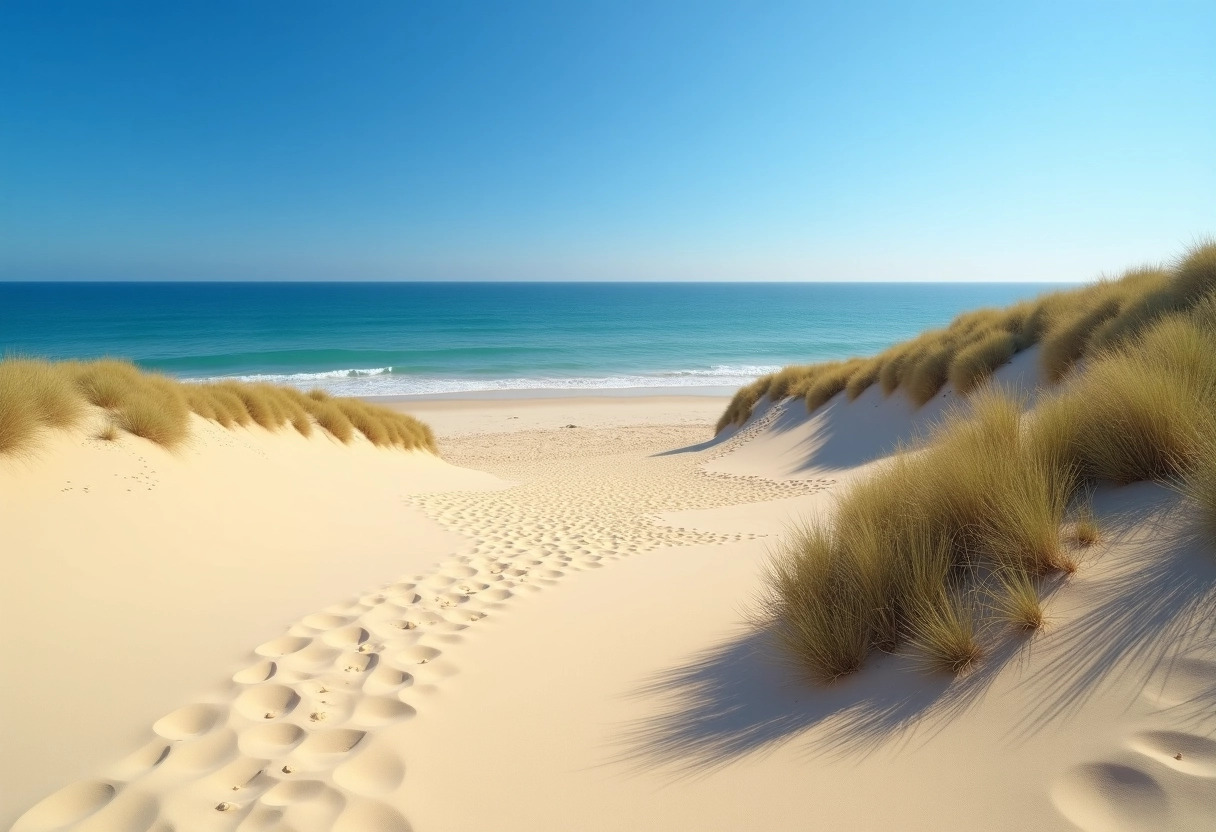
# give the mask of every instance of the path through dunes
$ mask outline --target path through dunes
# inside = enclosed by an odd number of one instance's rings
[[[440,703],[448,681],[461,670],[463,641],[476,639],[476,625],[489,627],[512,608],[512,596],[529,595],[569,574],[635,553],[696,543],[722,544],[756,535],[675,530],[656,521],[659,512],[822,492],[831,481],[781,481],[701,474],[696,454],[657,455],[704,438],[704,428],[575,429],[469,439],[449,457],[465,464],[477,462],[521,481],[492,498],[487,490],[414,495],[410,500],[441,523],[474,539],[434,567],[303,617],[281,634],[258,645],[226,683],[152,722],[143,745],[121,760],[41,801],[23,816],[14,829],[408,828],[409,805],[400,798],[406,761],[422,751],[384,736],[387,727],[423,718]]]
[[[95,438],[106,419],[100,412],[79,430],[49,432],[29,456],[0,458],[0,547],[7,571],[0,592],[0,659],[13,675],[0,692],[0,784],[0,828],[5,828],[33,802],[65,782],[86,775],[148,733],[154,719],[225,677],[224,669],[290,621],[340,597],[410,570],[423,569],[467,542],[408,503],[409,493],[436,488],[502,488],[504,483],[487,474],[457,468],[427,453],[381,450],[358,438],[348,446],[320,433],[306,439],[292,431],[272,433],[255,426],[229,430],[195,417],[189,441],[172,452],[141,438],[124,435],[112,442]]]
[[[878,656],[860,673],[831,686],[809,685],[773,660],[772,645],[744,622],[767,547],[793,517],[830,509],[832,489],[755,504],[665,512],[697,545],[654,551],[540,594],[487,627],[462,655],[463,672],[446,685],[431,717],[394,730],[401,743],[418,749],[403,791],[418,829],[806,829],[809,818],[833,828],[1048,830],[1207,829],[1216,813],[1216,769],[1216,562],[1209,546],[1195,539],[1184,503],[1161,486],[1143,484],[1097,493],[1095,508],[1110,540],[1085,555],[1077,575],[1048,594],[1046,630],[1032,639],[1010,632],[985,633],[988,654],[977,670],[959,679],[924,672],[909,655]],[[774,438],[755,435],[782,423],[776,408],[735,441],[694,454],[698,465],[727,468],[738,454],[754,470]],[[445,521],[481,539],[485,510],[446,494],[422,498],[451,512]],[[503,476],[527,479],[529,462],[469,445],[465,457]],[[499,491],[475,501],[522,510],[523,496]],[[534,470],[552,477],[555,463],[537,457]],[[852,471],[833,473],[843,484]]]
[[[409,497],[412,507],[468,541],[431,567],[320,609],[258,645],[222,686],[153,721],[142,748],[34,806],[15,829],[366,830],[805,829],[809,818],[837,828],[946,829],[1203,829],[1212,815],[1212,750],[1216,729],[1216,650],[1213,646],[1216,562],[1187,532],[1177,496],[1150,484],[1101,492],[1095,502],[1111,541],[1087,555],[1077,575],[1047,598],[1050,627],[1033,639],[988,633],[989,655],[976,671],[958,680],[925,673],[907,656],[880,656],[854,677],[829,687],[807,684],[774,660],[767,638],[744,623],[766,553],[789,521],[828,509],[855,470],[811,470],[806,479],[781,479],[772,430],[788,431],[791,415],[776,407],[730,439],[710,443],[702,425],[618,425],[440,436],[448,461],[514,483],[500,489],[434,491]],[[756,475],[714,474],[742,459]]]

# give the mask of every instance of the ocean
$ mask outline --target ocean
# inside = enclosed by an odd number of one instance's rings
[[[1043,284],[634,283],[0,283],[0,353],[64,359],[115,356],[185,379],[239,378],[321,388],[339,395],[404,396],[510,391],[726,392],[784,365],[871,354],[973,308],[1007,305],[1057,287]]]

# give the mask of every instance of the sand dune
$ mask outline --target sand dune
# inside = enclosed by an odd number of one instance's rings
[[[450,468],[397,455],[399,470],[366,486],[394,488],[393,521],[336,549],[349,554],[326,576],[327,599],[279,620],[293,623],[246,641],[247,657],[224,672],[230,654],[194,652],[205,635],[169,636],[162,651],[196,670],[171,708],[141,703],[147,727],[142,743],[111,738],[88,763],[58,770],[59,790],[28,810],[14,829],[334,829],[338,830],[791,829],[1207,829],[1216,813],[1216,557],[1195,535],[1180,497],[1152,484],[1102,490],[1094,502],[1108,539],[1085,553],[1078,574],[1049,593],[1047,629],[1032,638],[992,632],[986,661],[961,680],[928,674],[903,655],[884,656],[841,683],[826,687],[805,682],[776,660],[767,639],[744,620],[764,556],[789,521],[831,508],[834,494],[943,407],[948,391],[913,419],[898,398],[831,405],[809,418],[790,403],[770,408],[740,431],[713,441],[705,421],[670,418],[669,404],[604,406],[581,402],[429,408]],[[77,747],[62,718],[33,735]],[[61,706],[82,698],[81,683],[64,678],[54,690]],[[265,574],[248,577],[253,599],[275,581]],[[380,554],[390,548],[402,556],[386,574]],[[7,752],[4,765],[17,772],[23,755]],[[1016,362],[1005,369],[1007,380],[1030,371]]]
[[[0,823],[13,821],[18,812],[60,784],[93,771],[146,735],[153,720],[224,677],[223,672],[290,620],[414,569],[424,569],[468,540],[443,529],[407,502],[411,494],[435,488],[497,488],[505,485],[491,476],[456,468],[425,453],[380,451],[361,441],[345,447],[320,435],[311,439],[254,428],[229,431],[195,418],[192,443],[175,454],[134,436],[111,443],[92,438],[96,431],[48,434],[34,457],[0,460],[0,516],[7,570],[3,592],[0,660],[16,670],[0,696],[4,714]]]

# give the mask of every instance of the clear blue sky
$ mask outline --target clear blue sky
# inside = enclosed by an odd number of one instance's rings
[[[768,3],[449,2],[69,2],[5,0],[0,6],[0,279],[400,279],[1071,280],[1171,256],[1201,235],[1216,233],[1216,2]]]

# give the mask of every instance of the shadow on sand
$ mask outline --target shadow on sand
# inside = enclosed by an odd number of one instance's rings
[[[780,475],[792,477],[814,471],[850,469],[875,461],[926,437],[959,399],[948,384],[925,404],[918,407],[900,390],[886,396],[876,383],[851,402],[840,393],[812,414],[808,413],[802,400],[791,398],[775,404],[767,401],[758,407],[750,423],[769,416],[773,407],[777,412],[756,438],[769,445],[775,456],[787,462]],[[1032,349],[1020,353],[996,371],[991,382],[1023,398],[1029,407],[1042,390],[1038,383],[1038,350]],[[708,450],[733,438],[740,428],[729,428],[713,440],[657,454],[663,456]]]
[[[966,711],[981,703],[1000,676],[1003,691],[1027,686],[1019,698],[1028,704],[1025,716],[1011,732],[1011,741],[1049,728],[1057,720],[1065,719],[1109,682],[1129,672],[1146,681],[1163,661],[1216,634],[1216,563],[1191,532],[1178,533],[1178,498],[1156,485],[1139,485],[1111,491],[1098,509],[1117,552],[1105,575],[1084,587],[1084,610],[1076,617],[1033,637],[993,629],[986,633],[987,655],[976,669],[958,678],[925,672],[908,655],[875,655],[859,673],[825,686],[802,679],[780,657],[770,633],[750,627],[648,679],[630,695],[654,701],[654,716],[619,728],[614,762],[641,769],[669,768],[675,778],[700,776],[726,766],[741,756],[768,752],[796,740],[805,756],[835,758],[869,754],[881,746],[923,743]],[[1216,705],[1216,690],[1211,701],[1195,703],[1196,711]]]

